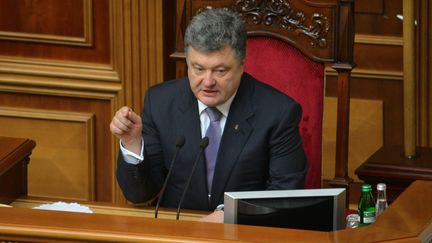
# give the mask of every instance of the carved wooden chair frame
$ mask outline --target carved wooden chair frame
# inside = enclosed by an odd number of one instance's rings
[[[170,56],[176,59],[176,72],[177,78],[186,75],[186,66],[183,48],[183,37],[185,29],[191,18],[199,12],[207,8],[229,8],[239,12],[245,21],[247,30],[249,36],[255,36],[264,35],[279,38],[290,43],[301,51],[307,56],[316,61],[329,64],[337,73],[337,96],[338,100],[337,107],[337,121],[335,177],[328,183],[333,186],[348,188],[352,180],[348,175],[348,142],[349,120],[349,96],[351,71],[354,67],[353,58],[354,32],[354,0],[318,0],[314,2],[309,0],[213,0],[177,0],[176,29],[176,52]]]

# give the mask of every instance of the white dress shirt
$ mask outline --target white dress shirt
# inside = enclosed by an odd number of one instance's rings
[[[140,163],[144,160],[144,140],[142,137],[141,147],[141,151],[139,155],[132,152],[124,148],[120,140],[120,149],[124,159],[127,163],[136,165]],[[201,137],[204,137],[208,128],[210,124],[210,120],[208,115],[203,111],[208,107],[199,100],[198,101],[198,110],[200,115]],[[236,93],[224,103],[216,107],[223,115],[220,120],[221,132],[223,133],[226,121],[228,116],[229,110]]]

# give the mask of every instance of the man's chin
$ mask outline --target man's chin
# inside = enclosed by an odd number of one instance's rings
[[[216,99],[212,97],[199,97],[199,100],[205,105],[210,107],[214,107],[221,104],[220,100]]]

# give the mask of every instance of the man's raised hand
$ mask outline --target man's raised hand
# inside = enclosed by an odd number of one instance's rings
[[[110,125],[110,129],[113,135],[114,135],[121,140],[123,146],[128,150],[137,154],[140,154],[141,149],[142,133],[142,121],[140,116],[133,112],[131,108],[124,106],[118,110],[112,120]]]

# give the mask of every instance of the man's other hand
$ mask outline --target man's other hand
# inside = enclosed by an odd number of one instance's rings
[[[203,222],[219,223],[223,223],[224,221],[224,211],[220,210],[219,211],[215,211],[212,213],[206,216],[203,217],[198,221]]]

